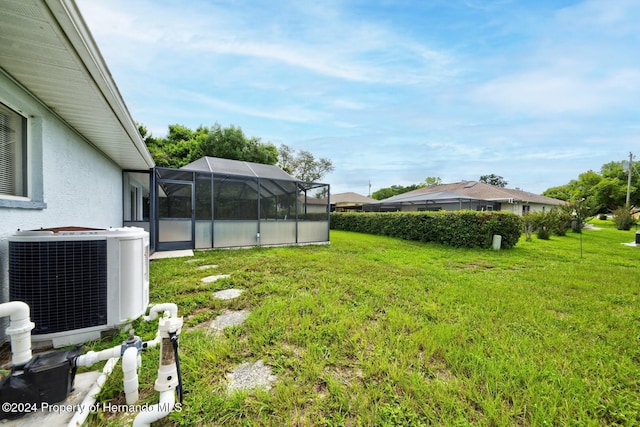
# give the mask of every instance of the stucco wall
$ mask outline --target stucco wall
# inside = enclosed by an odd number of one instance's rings
[[[120,167],[94,148],[47,109],[0,73],[0,101],[28,118],[30,180],[31,187],[30,194],[37,203],[4,201],[0,208],[0,302],[8,301],[8,237],[18,229],[31,229],[72,225],[101,228],[122,226],[122,173]],[[4,335],[3,319],[0,319],[0,343]]]
[[[523,203],[516,203],[512,204],[508,203],[502,203],[502,208],[500,210],[514,213],[522,216]],[[534,203],[528,203],[527,206],[529,206],[529,212],[548,211],[554,207],[553,205],[545,205]]]

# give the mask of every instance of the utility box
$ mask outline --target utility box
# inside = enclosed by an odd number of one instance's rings
[[[81,227],[59,227],[61,228],[26,231],[19,231],[9,238],[9,296],[11,301],[23,301],[30,306],[32,320],[36,325],[31,336],[32,342],[50,343],[57,348],[99,339],[102,331],[114,329],[135,319],[144,313],[149,303],[149,234],[141,228],[94,229]]]
[[[499,250],[501,249],[502,237],[501,235],[493,235],[492,246],[494,251],[495,250]]]

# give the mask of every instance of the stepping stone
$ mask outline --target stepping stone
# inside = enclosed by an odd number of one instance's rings
[[[197,267],[197,270],[204,270],[218,268],[218,265],[205,265]]]
[[[243,323],[251,312],[244,310],[238,311],[226,311],[222,314],[218,316],[212,321],[210,325],[210,329],[218,333],[223,331],[227,327],[239,325]]]
[[[227,274],[222,274],[224,275],[219,275],[209,276],[202,279],[201,280],[202,282],[207,283],[212,283],[218,280],[228,278],[231,276]]]
[[[244,291],[240,289],[229,289],[225,290],[219,291],[213,293],[213,296],[219,299],[228,300],[236,298],[240,296]]]
[[[227,389],[228,394],[240,390],[250,390],[259,388],[262,389],[267,390],[271,389],[271,385],[277,380],[277,377],[271,374],[272,370],[270,366],[265,366],[262,360],[258,360],[257,362],[253,363],[246,362],[240,365],[232,372],[227,374],[229,381]]]
[[[171,251],[155,252],[149,256],[150,260],[162,259],[182,257],[193,257],[194,255],[193,250],[177,250],[175,251]]]

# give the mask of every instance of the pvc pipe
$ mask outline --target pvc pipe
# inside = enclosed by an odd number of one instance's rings
[[[78,410],[68,424],[68,427],[81,427],[94,406],[97,397],[108,377],[112,372],[119,359],[119,355],[118,357],[113,357],[108,360],[104,367],[101,375],[97,379],[95,383],[85,397],[85,398],[81,404],[77,406]]]
[[[142,348],[145,349],[156,347],[161,341],[161,337],[159,332],[158,332],[153,340],[147,341],[143,343]]]
[[[12,362],[13,366],[25,364],[32,359],[31,342],[31,330],[35,327],[34,323],[30,321],[30,308],[26,303],[19,301],[12,301],[6,303],[0,304],[0,317],[10,316],[10,325],[6,330],[6,334],[10,336],[12,356]]]
[[[170,311],[169,312],[170,317],[177,317],[178,308],[175,303],[165,303],[161,304],[158,304],[151,307],[149,315],[142,318],[146,321],[155,320],[160,312]]]
[[[84,366],[88,367],[100,361],[107,360],[114,358],[119,358],[121,354],[121,350],[122,346],[119,345],[112,348],[106,349],[99,352],[90,351],[85,354],[80,356],[76,358],[76,366]]]
[[[165,391],[160,393],[159,402],[158,404],[150,406],[147,411],[140,412],[136,417],[132,425],[134,427],[150,427],[151,423],[165,417],[171,413],[175,405],[175,390],[171,390]]]
[[[124,353],[122,357],[123,381],[123,387],[126,398],[126,403],[129,405],[134,404],[138,399],[139,394],[138,391],[139,384],[137,370],[139,357],[137,348],[133,347],[129,347]]]

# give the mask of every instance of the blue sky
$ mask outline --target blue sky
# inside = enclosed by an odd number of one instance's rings
[[[334,194],[351,191],[363,194],[388,186],[417,184],[427,177],[440,177],[445,183],[476,179],[486,174],[502,175],[511,187],[539,193],[548,188],[565,184],[587,170],[599,170],[604,163],[627,159],[629,151],[637,154],[640,140],[640,0],[579,1],[557,0],[292,0],[264,1],[224,0],[76,0],[134,119],[147,126],[154,136],[165,136],[168,124],[239,126],[247,134],[279,146],[283,144],[333,160],[335,171],[323,178]]]

